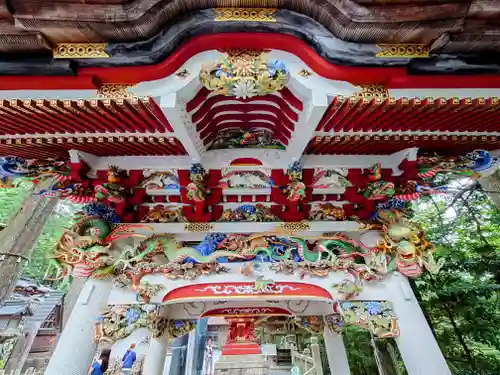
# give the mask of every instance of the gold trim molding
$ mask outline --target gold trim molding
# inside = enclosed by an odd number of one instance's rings
[[[86,136],[64,137],[42,137],[32,136],[34,137],[16,138],[4,138],[0,139],[0,145],[34,145],[57,144],[79,144],[106,143],[134,143],[143,144],[147,143],[156,144],[156,143],[163,144],[167,143],[175,144],[175,138],[171,137],[141,136]]]
[[[97,91],[97,97],[100,99],[110,99],[114,100],[125,99],[131,99],[136,97],[135,95],[129,92],[129,88],[136,86],[132,84],[102,84]]]
[[[378,104],[379,103],[385,100],[390,98],[388,90],[382,85],[360,85],[361,91],[357,95],[358,98],[361,98],[366,101],[370,101],[374,98]]]
[[[307,231],[310,229],[310,223],[307,221],[302,221],[300,222],[288,222],[280,224],[280,229],[290,232]]]
[[[275,16],[277,9],[269,8],[215,8],[216,16],[215,21],[239,21],[262,22],[276,22]]]
[[[496,142],[500,140],[499,137],[491,135],[435,135],[431,134],[415,135],[393,134],[375,135],[364,135],[354,134],[352,135],[322,136],[315,136],[314,140],[316,144],[319,143],[324,142],[328,143],[332,141],[338,142],[341,141],[349,141],[370,140],[381,141],[379,140],[387,141],[391,140],[398,141],[421,140],[429,141],[427,140],[436,141],[442,140],[463,141],[473,141]]]
[[[429,58],[429,47],[424,44],[378,44],[377,46],[382,50],[376,54],[376,57],[385,58]]]
[[[110,55],[106,51],[108,44],[106,43],[59,43],[53,50],[53,57],[59,59],[67,59],[74,58],[72,59],[93,58],[110,58]]]
[[[192,222],[194,223],[189,223],[184,225],[184,230],[188,232],[208,232],[212,229],[212,225],[211,223],[203,222],[195,222],[197,223]]]

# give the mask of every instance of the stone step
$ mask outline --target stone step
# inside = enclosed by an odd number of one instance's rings
[[[289,370],[270,370],[269,375],[291,375],[291,371]]]

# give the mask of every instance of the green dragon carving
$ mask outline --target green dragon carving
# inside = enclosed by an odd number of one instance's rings
[[[216,251],[209,255],[205,256],[201,255],[198,250],[192,247],[183,247],[170,235],[155,235],[141,242],[138,248],[139,253],[134,255],[129,252],[123,254],[123,256],[118,260],[127,267],[134,263],[139,263],[145,261],[149,261],[156,255],[164,255],[167,259],[167,263],[172,263],[170,262],[181,264],[188,258],[193,259],[199,263],[211,263],[222,257],[241,258],[246,258],[246,256],[230,251],[223,251],[225,250]]]
[[[265,292],[268,287],[269,286],[275,284],[275,281],[274,281],[270,279],[264,279],[263,276],[259,276],[255,281],[254,285],[256,289],[262,292]]]

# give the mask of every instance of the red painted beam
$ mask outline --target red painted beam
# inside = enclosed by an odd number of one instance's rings
[[[0,90],[43,89],[94,89],[98,83],[126,83],[135,84],[139,82],[160,79],[176,72],[188,59],[197,54],[208,50],[238,48],[261,49],[275,49],[285,51],[297,56],[319,75],[329,79],[347,81],[356,84],[383,84],[388,88],[500,88],[500,75],[409,75],[406,68],[396,67],[366,67],[338,66],[325,60],[305,42],[294,36],[278,34],[266,33],[264,38],[262,33],[225,33],[199,36],[194,38],[187,42],[164,61],[154,65],[127,67],[88,68],[80,68],[75,77],[61,76],[5,76],[0,78]]]

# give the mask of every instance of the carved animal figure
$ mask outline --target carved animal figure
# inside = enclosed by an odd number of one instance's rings
[[[221,187],[226,188],[263,188],[270,187],[270,177],[261,171],[233,171],[224,176],[220,181]]]
[[[379,200],[384,199],[388,197],[392,197],[395,193],[395,187],[394,183],[385,181],[377,181],[369,184],[363,195],[368,199],[373,200]]]
[[[259,276],[255,281],[255,285],[254,283],[256,289],[262,292],[265,292],[267,288],[275,283],[273,280],[269,279],[264,279],[264,277],[263,276]]]
[[[129,257],[122,257],[119,261],[128,267],[131,263],[136,263],[141,262],[156,255],[161,254],[167,258],[167,263],[182,263],[188,259],[191,259],[198,263],[208,263],[213,262],[222,257],[245,258],[243,255],[230,251],[217,251],[205,256],[200,254],[200,253],[197,249],[190,247],[182,247],[171,235],[154,235],[141,243],[137,250],[137,254],[126,254],[133,256]]]
[[[29,175],[29,173],[27,161],[21,158],[12,156],[7,156],[5,157],[0,157],[0,178],[4,179],[11,178],[21,177]]]
[[[384,230],[377,246],[378,250],[389,257],[389,261],[387,265],[387,270],[391,272],[396,270],[409,277],[419,277],[423,272],[425,266],[430,273],[437,273],[444,264],[443,258],[436,262],[432,254],[435,250],[434,246],[425,239],[425,233],[414,224],[409,222],[403,218],[400,212],[392,210],[382,210],[379,213],[379,220],[384,223]]]
[[[44,277],[48,280],[64,280],[64,282],[70,281],[71,277],[87,277],[91,275],[95,277],[104,277],[114,272],[117,256],[111,248],[111,244],[113,240],[123,237],[135,236],[129,233],[120,234],[121,229],[112,230],[107,220],[97,216],[91,216],[81,213],[79,219],[72,229],[65,231],[56,245],[53,255],[50,256],[49,266]]]
[[[287,195],[287,199],[292,202],[297,202],[305,198],[306,194],[305,190],[306,188],[305,184],[301,181],[294,180],[296,181],[293,181],[286,187],[285,192]]]
[[[341,188],[349,186],[350,184],[349,182],[343,174],[343,173],[347,174],[347,170],[343,171],[344,170],[331,170],[319,169],[313,179],[312,187],[318,189],[337,188]]]
[[[162,223],[177,222],[184,221],[184,217],[182,212],[182,208],[170,209],[157,209],[151,210],[141,222],[152,223]]]
[[[342,207],[336,206],[331,203],[323,203],[316,207],[311,213],[310,218],[313,220],[337,220],[341,221],[346,219],[345,211]]]
[[[177,176],[173,173],[168,171],[162,172],[155,172],[150,175],[141,183],[141,187],[148,189],[179,189],[179,180]]]
[[[123,202],[126,198],[128,191],[122,184],[122,180],[128,177],[126,171],[121,170],[114,166],[111,166],[108,170],[108,182],[101,184],[95,186],[95,195],[98,200],[108,199],[111,202],[118,203]]]
[[[490,152],[485,150],[476,150],[467,154],[463,157],[421,157],[417,160],[419,172],[419,177],[427,179],[431,179],[440,174],[444,174],[448,173],[461,175],[475,178],[486,177],[496,172],[500,165],[500,158],[492,156]]]
[[[197,182],[192,182],[187,185],[186,190],[187,188],[187,195],[189,199],[194,201],[197,202],[202,202],[204,201],[206,196],[206,192],[205,188],[201,183]]]

